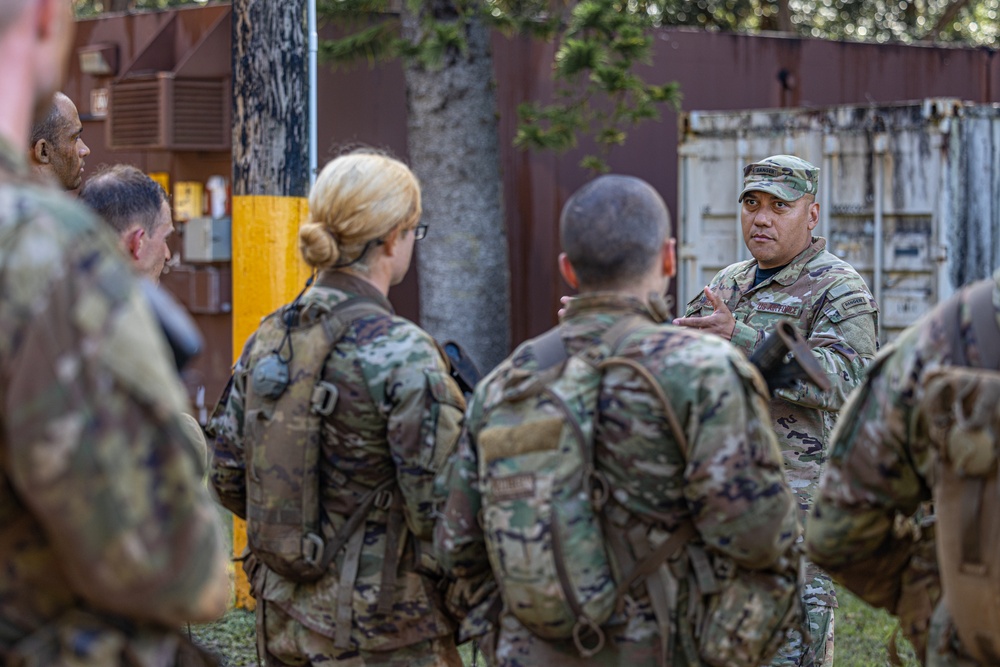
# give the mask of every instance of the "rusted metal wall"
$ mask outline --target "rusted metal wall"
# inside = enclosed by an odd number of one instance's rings
[[[934,97],[952,97],[977,102],[1000,102],[1000,69],[993,51],[829,42],[774,36],[749,36],[665,28],[657,33],[654,64],[645,71],[653,82],[679,81],[684,96],[683,109],[725,110],[885,103]],[[591,176],[577,166],[584,148],[559,155],[520,152],[512,147],[518,103],[551,95],[552,46],[498,35],[493,38],[505,207],[510,248],[512,344],[539,333],[555,323],[559,296],[570,291],[557,275],[558,212],[565,199]],[[321,166],[343,146],[354,142],[383,147],[406,159],[406,92],[399,64],[372,66],[362,64],[343,71],[321,70],[319,85],[319,154]],[[662,120],[632,131],[627,146],[613,150],[608,158],[613,170],[642,177],[659,190],[673,211],[677,211],[678,152],[678,114],[665,110]],[[143,152],[112,153],[104,147],[104,120],[85,120],[85,136],[93,151],[88,168],[101,162],[130,162],[148,171],[167,171],[174,180],[206,180],[211,173],[230,174],[228,155]],[[110,17],[78,24],[77,47],[104,42],[118,42],[122,66],[126,66],[170,15],[166,12]],[[208,401],[213,400],[232,354],[228,328],[223,335],[212,329],[208,334],[213,368],[206,369]],[[419,311],[415,265],[405,281],[389,295],[400,313],[415,320]],[[66,90],[87,117],[90,89],[108,83],[80,73],[75,62]],[[228,5],[175,11],[200,13],[206,30]],[[177,41],[193,44],[195,35],[181,31]],[[226,359],[225,368],[216,359]]]
[[[775,36],[751,36],[665,28],[657,33],[654,63],[645,72],[652,82],[679,81],[685,110],[727,110],[825,106],[843,104],[877,104],[934,97],[952,97],[979,103],[1000,101],[1000,60],[992,50],[832,42]],[[517,105],[524,100],[551,95],[552,46],[519,39],[497,37],[494,41],[508,228],[511,237],[513,342],[541,333],[555,323],[559,296],[569,291],[556,271],[558,210],[570,193],[591,177],[577,167],[582,150],[560,155],[519,152],[511,147]],[[673,212],[678,211],[678,115],[668,109],[660,122],[651,122],[630,133],[627,145],[610,152],[611,170],[644,178],[660,191]]]

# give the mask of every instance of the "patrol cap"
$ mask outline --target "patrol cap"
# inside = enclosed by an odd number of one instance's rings
[[[785,201],[794,201],[806,194],[815,195],[818,189],[819,168],[795,156],[789,155],[775,155],[744,166],[744,186],[738,198],[739,203],[749,191],[765,192]]]

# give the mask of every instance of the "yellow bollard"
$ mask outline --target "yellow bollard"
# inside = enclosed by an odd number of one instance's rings
[[[232,236],[233,344],[234,356],[238,358],[247,339],[257,328],[262,318],[282,305],[289,302],[302,290],[311,271],[301,259],[298,248],[298,230],[308,213],[307,199],[300,197],[253,195],[233,197],[232,206]],[[255,603],[249,592],[249,584],[241,568],[236,567],[236,606],[252,610]],[[240,556],[247,543],[245,522],[234,517],[233,530],[233,555]]]

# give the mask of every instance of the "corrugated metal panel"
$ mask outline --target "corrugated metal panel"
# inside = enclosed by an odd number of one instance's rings
[[[158,147],[164,144],[160,113],[162,104],[161,81],[156,79],[122,81],[114,84],[110,88],[109,113],[109,129],[108,144],[113,149],[141,147]]]
[[[908,104],[730,112],[692,112],[687,115],[679,148],[681,263],[678,290],[682,301],[692,297],[718,270],[748,255],[742,240],[737,199],[744,164],[777,153],[796,154],[821,167],[820,191],[821,219],[816,234],[828,238],[830,251],[852,264],[867,281],[881,307],[882,340],[889,340],[961,284],[988,275],[1000,255],[998,251],[1000,113],[996,107],[963,104],[953,99],[931,99]]]
[[[229,150],[231,142],[231,130],[228,109],[231,93],[229,80],[175,80],[173,94],[173,145],[179,150],[187,149],[202,150]]]

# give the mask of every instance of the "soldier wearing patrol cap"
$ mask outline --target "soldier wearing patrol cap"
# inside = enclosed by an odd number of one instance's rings
[[[696,328],[728,339],[749,357],[780,321],[788,321],[797,327],[813,348],[813,353],[833,385],[825,392],[805,383],[775,392],[770,403],[772,422],[782,448],[789,482],[798,496],[803,518],[811,505],[827,455],[827,444],[838,413],[850,391],[860,383],[867,366],[877,351],[878,307],[866,284],[853,267],[826,251],[827,239],[811,235],[819,221],[818,168],[794,155],[775,155],[744,167],[744,186],[739,196],[743,237],[752,258],[723,268],[703,291],[687,304],[686,317],[675,320],[675,324]],[[809,563],[806,572],[805,598],[809,608],[815,664],[833,665],[833,610],[836,600],[830,577]],[[796,639],[784,647],[774,664],[809,664],[809,657]]]

